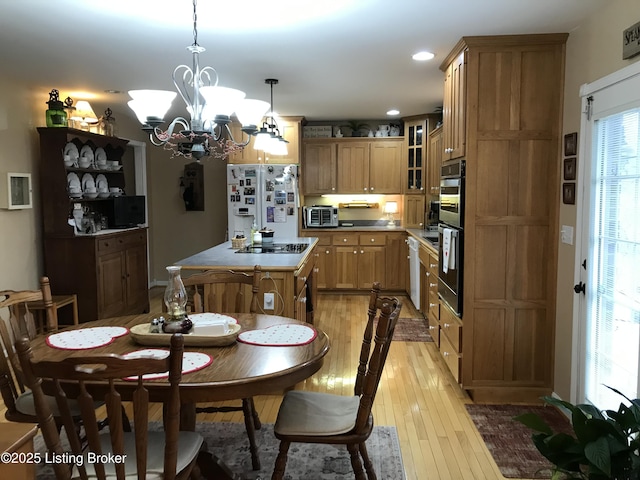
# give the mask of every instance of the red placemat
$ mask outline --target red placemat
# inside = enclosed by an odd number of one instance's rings
[[[200,352],[185,352],[183,355],[182,374],[190,373],[204,368],[211,364],[213,359],[210,355]],[[166,358],[169,354],[169,350],[163,349],[141,349],[122,355],[126,358],[138,358],[147,356],[151,356],[157,358]],[[143,375],[143,378],[148,380],[164,378],[168,377],[168,372]],[[126,377],[125,380],[137,380],[137,377]]]
[[[305,325],[293,324],[276,325],[262,329],[241,332],[238,337],[238,341],[249,344],[264,346],[298,346],[310,343],[317,337],[317,331],[313,328]]]
[[[128,334],[128,328],[115,326],[116,327],[95,327],[64,331],[49,335],[45,342],[51,347],[60,349],[75,350],[79,350],[97,348],[109,344],[116,338]]]

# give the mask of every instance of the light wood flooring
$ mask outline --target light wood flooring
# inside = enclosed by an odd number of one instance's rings
[[[398,433],[407,480],[439,479],[503,479],[501,474],[466,411],[464,404],[472,402],[449,375],[434,343],[393,341],[373,408],[376,425],[394,425]],[[353,394],[354,380],[368,304],[368,295],[320,294],[316,307],[316,325],[327,333],[331,340],[331,348],[320,371],[295,388],[349,395]],[[274,423],[282,395],[255,396],[255,404],[263,423]],[[198,415],[198,421],[243,421],[241,413]],[[402,317],[415,317],[420,316],[407,297],[403,297]],[[162,289],[151,289],[152,311],[160,313]],[[149,411],[152,420],[161,420],[161,408],[159,404]],[[0,410],[0,421],[4,421],[4,412]]]

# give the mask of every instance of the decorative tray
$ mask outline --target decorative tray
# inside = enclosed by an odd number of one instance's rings
[[[225,335],[216,336],[210,335],[200,335],[189,333],[183,335],[185,346],[211,346],[218,347],[229,346],[235,342],[241,329],[240,325],[236,323],[229,324],[230,333]],[[137,344],[149,346],[170,346],[170,342],[171,334],[163,333],[149,333],[149,323],[134,326],[130,328],[130,334]]]

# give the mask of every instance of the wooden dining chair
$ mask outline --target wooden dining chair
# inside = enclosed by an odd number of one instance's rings
[[[44,304],[47,332],[55,332],[58,328],[53,311],[52,298],[49,280],[47,277],[41,277],[39,290],[28,290],[18,291],[8,290],[0,291],[0,309],[6,309],[9,318],[0,319],[0,365],[0,391],[6,408],[5,417],[9,421],[25,423],[37,423],[32,394],[25,386],[18,364],[18,360],[14,347],[14,340],[25,336],[32,340],[39,332],[33,313],[29,310],[28,302],[37,301]],[[54,407],[53,399],[49,399]]]
[[[261,267],[256,264],[252,273],[238,272],[232,270],[222,271],[215,271],[211,270],[194,274],[183,279],[184,286],[190,293],[194,313],[212,312],[223,313],[258,313],[259,309],[258,295],[260,287],[261,273]],[[241,406],[216,406],[196,407],[196,413],[212,413],[242,411],[244,416],[245,425],[249,442],[253,470],[260,470],[260,462],[257,444],[255,438],[255,429],[261,429],[261,423],[252,398],[243,398]]]
[[[271,480],[281,480],[284,476],[290,443],[296,442],[318,444],[345,444],[350,454],[352,467],[357,480],[372,480],[376,478],[374,469],[368,455],[365,443],[373,429],[372,407],[402,305],[396,297],[380,297],[380,284],[375,282],[371,291],[368,312],[368,319],[364,333],[354,390],[354,396],[345,396],[309,391],[291,391],[287,392],[280,407],[274,429],[275,436],[280,440],[280,446]],[[374,343],[372,347],[372,337],[375,330]]]
[[[28,338],[22,338],[15,344],[26,383],[33,392],[38,420],[48,450],[52,456],[71,451],[74,456],[83,457],[85,461],[72,463],[73,467],[61,462],[52,464],[57,480],[67,480],[75,477],[104,479],[157,478],[168,480],[189,478],[203,443],[203,437],[195,432],[179,431],[180,409],[180,387],[184,341],[182,335],[176,334],[171,337],[170,353],[164,358],[151,357],[127,358],[117,355],[73,355],[60,360],[34,359]],[[164,430],[160,431],[148,431],[149,393],[143,382],[143,375],[168,372],[169,390],[165,402]],[[43,392],[43,381],[50,382],[61,411],[66,432],[74,432],[74,422],[67,404],[70,398],[75,398],[81,408],[87,442],[85,449],[79,434],[68,434],[69,447],[63,448],[46,396]],[[128,381],[136,382],[131,401],[133,412],[133,432],[124,431],[122,419],[122,395],[119,388]],[[98,432],[93,400],[94,395],[104,397],[110,422],[109,429],[102,433]],[[120,457],[123,461],[113,461]]]

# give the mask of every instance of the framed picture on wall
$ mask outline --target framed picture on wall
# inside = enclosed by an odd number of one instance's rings
[[[577,132],[573,132],[564,136],[564,156],[573,156],[577,154]]]
[[[575,204],[575,183],[563,183],[562,193],[563,203],[572,205]]]
[[[563,180],[576,180],[576,157],[564,158],[563,169]]]

